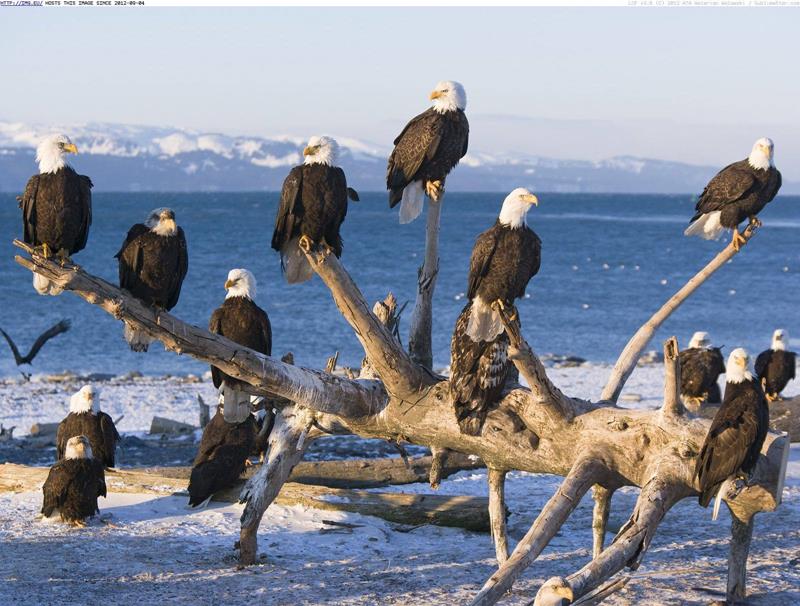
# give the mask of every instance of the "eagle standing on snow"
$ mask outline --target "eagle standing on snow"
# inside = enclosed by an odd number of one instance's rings
[[[450,395],[462,433],[473,435],[479,435],[489,408],[499,399],[504,387],[510,364],[507,357],[509,341],[495,306],[513,309],[514,300],[523,296],[529,280],[539,271],[541,260],[541,240],[526,224],[526,215],[532,205],[539,205],[536,196],[524,188],[519,188],[507,195],[496,224],[477,238],[471,257],[467,296],[469,301],[458,318],[451,343],[451,356]]]
[[[312,270],[304,253],[321,244],[325,245],[339,258],[342,253],[342,242],[340,229],[347,213],[348,197],[355,201],[359,200],[358,194],[347,186],[344,170],[335,165],[338,153],[338,144],[332,137],[323,136],[311,138],[304,150],[304,164],[293,168],[283,183],[271,244],[272,248],[281,254],[281,262],[288,284],[308,281],[312,275]]]
[[[714,418],[696,462],[693,478],[697,477],[700,493],[699,504],[705,508],[717,494],[717,502],[714,508],[714,520],[717,514],[720,494],[726,480],[738,473],[749,474],[754,469],[769,428],[769,409],[763,391],[748,369],[749,356],[743,348],[737,348],[730,353],[726,368],[726,385],[723,403]]]
[[[92,449],[86,436],[76,436],[69,439],[66,444],[64,458],[52,466],[43,487],[43,505],[41,511],[45,518],[49,518],[58,514],[61,520],[74,526],[85,527],[85,519],[99,512],[97,501],[98,497],[107,495],[103,464],[92,456]]]
[[[215,493],[233,485],[244,470],[251,452],[255,449],[257,428],[255,419],[249,413],[242,423],[233,424],[226,421],[223,414],[219,409],[204,429],[199,448],[191,472],[188,490],[190,495],[189,506],[193,507],[204,506]]]
[[[245,269],[234,269],[229,272],[225,286],[227,291],[224,303],[214,311],[209,322],[209,331],[223,336],[245,347],[269,356],[272,349],[272,333],[268,314],[253,301],[256,295],[256,280],[253,274]],[[211,369],[213,383],[223,394],[225,419],[229,422],[240,422],[250,415],[250,395],[244,389],[247,384],[225,373],[213,365]]]
[[[729,165],[720,171],[708,184],[697,202],[696,211],[684,233],[688,236],[698,236],[708,240],[720,238],[724,229],[733,229],[732,245],[737,252],[745,241],[738,230],[738,226],[745,218],[757,226],[762,225],[756,216],[777,194],[781,186],[781,174],[773,165],[774,145],[770,138],[762,138],[756,141],[748,158]]]
[[[394,141],[394,148],[389,158],[387,170],[387,185],[390,209],[401,203],[399,218],[401,224],[409,223],[418,217],[422,210],[424,194],[438,203],[444,192],[446,177],[468,150],[469,124],[464,111],[466,107],[466,92],[459,82],[445,81],[438,83],[431,95],[432,107],[412,119]]]
[[[152,211],[144,224],[136,224],[131,227],[121,248],[115,256],[119,264],[119,285],[147,305],[169,311],[177,304],[183,282],[188,270],[188,258],[187,245],[183,229],[176,224],[174,210],[167,208],[159,208]],[[138,352],[146,352],[151,341],[147,334],[125,323],[124,335],[132,350]]]
[[[785,388],[789,381],[795,378],[796,370],[796,354],[785,350],[788,337],[784,329],[776,329],[773,334],[771,349],[762,352],[756,357],[755,368],[756,374],[764,390],[767,401],[772,402],[781,398],[781,393]]]
[[[39,167],[39,174],[30,178],[19,203],[23,213],[23,237],[26,244],[42,248],[42,254],[49,258],[55,252],[64,262],[73,254],[85,248],[92,219],[91,194],[92,183],[89,177],[78,174],[66,163],[66,153],[78,153],[77,148],[66,135],[54,135],[44,139],[37,148],[36,157]],[[39,274],[33,273],[33,286],[40,295],[59,295],[62,289]]]
[[[720,392],[717,382],[719,375],[725,372],[725,363],[720,348],[712,347],[707,332],[698,331],[694,333],[687,348],[679,353],[679,363],[681,371],[681,385],[680,394],[686,403],[691,403],[695,409],[704,401],[714,404],[721,403]]]
[[[70,397],[70,411],[58,426],[56,441],[57,451],[57,460],[65,459],[68,441],[75,436],[84,436],[88,439],[95,457],[106,467],[113,468],[115,464],[115,457],[116,445],[120,438],[111,416],[99,410],[99,397],[91,386],[87,385]]]

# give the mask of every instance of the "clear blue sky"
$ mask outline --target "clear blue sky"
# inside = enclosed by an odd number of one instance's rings
[[[4,9],[0,23],[0,70],[5,88],[0,119],[61,123],[105,121],[172,126],[237,134],[307,134],[325,132],[389,144],[408,118],[427,107],[427,94],[438,79],[460,79],[468,91],[473,149],[492,152],[517,150],[550,156],[595,159],[622,153],[718,165],[744,156],[755,138],[764,134],[775,138],[777,165],[800,164],[800,78],[796,77],[800,45],[800,9],[682,10],[660,9],[382,9],[264,8],[250,9],[48,10]]]

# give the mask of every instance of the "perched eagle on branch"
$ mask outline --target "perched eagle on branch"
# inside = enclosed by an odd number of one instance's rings
[[[466,94],[462,85],[458,82],[444,81],[437,84],[429,98],[434,101],[432,107],[412,119],[394,141],[394,148],[389,158],[387,170],[387,188],[389,192],[390,209],[401,203],[399,215],[400,223],[409,223],[418,217],[422,210],[424,195],[438,202],[444,192],[446,177],[468,151],[469,124],[464,111],[466,107]]]
[[[70,439],[76,436],[85,436],[89,441],[94,457],[107,467],[111,468],[115,467],[115,460],[116,446],[120,436],[111,417],[99,409],[99,396],[91,386],[86,385],[70,398],[70,412],[59,424],[56,438],[57,460],[63,459],[66,455],[67,444]]]
[[[182,284],[188,271],[188,253],[186,240],[183,229],[177,225],[174,210],[167,208],[160,208],[152,210],[144,224],[136,224],[131,227],[121,248],[115,256],[118,260],[120,287],[128,291],[135,297],[147,305],[169,311],[177,304],[180,295]],[[125,323],[124,337],[133,351],[146,352],[151,341],[149,335]]]
[[[700,492],[699,504],[705,508],[714,496],[718,496],[713,516],[715,520],[724,483],[733,476],[740,474],[749,475],[755,467],[769,427],[769,408],[761,386],[748,370],[749,356],[743,348],[737,348],[730,353],[726,368],[726,387],[722,404],[715,416],[697,459],[693,477],[697,478]]]
[[[524,188],[517,188],[505,198],[498,220],[494,226],[479,236],[473,249],[470,265],[468,293],[469,302],[462,311],[457,321],[451,343],[451,356],[450,395],[462,433],[479,435],[488,411],[501,396],[510,366],[508,355],[509,338],[505,333],[496,305],[513,311],[514,300],[523,296],[529,280],[539,271],[541,260],[541,240],[526,224],[527,211],[534,205],[539,205],[536,196]]]
[[[97,501],[98,497],[107,495],[103,464],[93,457],[92,450],[88,439],[83,435],[70,438],[66,443],[64,458],[51,467],[43,487],[43,502],[41,513],[48,518],[59,515],[61,520],[71,525],[80,527],[85,526],[85,519],[99,512]]]
[[[769,402],[781,399],[781,393],[785,388],[789,381],[795,378],[796,370],[796,353],[785,350],[788,336],[784,329],[776,329],[773,334],[771,348],[760,353],[756,358],[755,367],[756,374],[763,388]]]
[[[66,162],[66,153],[78,153],[77,148],[66,135],[60,134],[45,138],[37,147],[36,156],[40,173],[30,178],[20,201],[23,217],[23,238],[25,243],[41,248],[42,253],[46,258],[55,253],[65,262],[69,256],[85,248],[92,220],[91,179],[77,173]],[[33,285],[38,293],[44,295],[58,295],[64,290],[39,274],[33,273]]]
[[[707,332],[698,331],[694,333],[687,348],[679,353],[679,361],[681,372],[681,386],[680,393],[686,403],[692,403],[696,409],[703,401],[716,404],[721,402],[719,387],[717,383],[719,375],[725,372],[725,363],[720,348],[712,347]]]
[[[330,136],[311,137],[303,152],[304,164],[293,168],[283,183],[271,244],[272,248],[281,254],[281,262],[287,282],[291,284],[307,281],[313,274],[304,252],[323,244],[340,258],[343,244],[340,234],[340,229],[347,213],[348,197],[354,201],[359,201],[357,192],[347,186],[345,173],[336,163],[339,148],[337,142]]]
[[[737,251],[745,241],[738,230],[738,225],[746,219],[757,226],[761,224],[756,215],[777,195],[781,185],[781,174],[773,165],[774,145],[770,138],[762,138],[756,141],[748,158],[729,165],[714,176],[703,191],[696,205],[696,212],[684,233],[688,236],[697,236],[707,239],[718,239],[726,228],[733,231],[732,244]]]

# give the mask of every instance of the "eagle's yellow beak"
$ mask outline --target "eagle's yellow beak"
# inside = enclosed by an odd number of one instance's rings
[[[236,281],[237,280],[227,280],[225,284],[225,289],[227,290],[231,288],[235,285]]]
[[[761,147],[765,155],[770,159],[772,155],[772,151],[769,146],[763,145]]]
[[[744,369],[746,369],[748,364],[748,358],[746,357],[740,357],[742,358],[737,358],[736,361],[737,365],[738,365]]]
[[[75,144],[71,143],[64,145],[63,150],[66,152],[78,154],[78,150]]]
[[[444,95],[441,91],[435,90],[430,93],[429,99],[430,97],[430,100],[434,100],[439,98]]]
[[[526,202],[533,205],[538,206],[538,199],[536,195],[532,194],[526,194],[522,196],[522,199]]]
[[[304,148],[303,153],[304,156],[307,156],[316,154],[319,149],[319,146],[308,146]]]

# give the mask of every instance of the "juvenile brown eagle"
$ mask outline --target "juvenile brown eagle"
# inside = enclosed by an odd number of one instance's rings
[[[187,245],[183,229],[176,224],[174,210],[167,208],[159,208],[152,210],[144,224],[136,224],[131,227],[121,248],[115,256],[118,260],[120,286],[147,305],[169,311],[177,304],[183,282],[188,270],[188,256]],[[130,326],[126,322],[124,336],[133,351],[146,352],[151,341],[147,334]]]
[[[400,223],[409,223],[422,213],[424,194],[438,202],[444,191],[446,177],[468,151],[469,124],[464,112],[467,100],[463,86],[458,82],[444,81],[439,82],[429,97],[433,102],[432,107],[412,119],[394,141],[394,148],[389,158],[387,170],[387,188],[389,192],[390,209],[401,203],[399,215]]]
[[[53,252],[64,260],[83,249],[86,245],[92,218],[91,179],[77,173],[66,162],[66,154],[78,152],[77,148],[65,134],[48,136],[37,147],[36,157],[39,167],[39,174],[30,178],[20,201],[23,217],[23,239],[28,244],[42,248],[42,253],[48,258]],[[39,274],[33,273],[33,285],[39,294],[59,295],[62,289]]]
[[[769,427],[769,408],[763,392],[758,382],[748,370],[749,356],[743,348],[737,348],[731,352],[726,367],[726,387],[722,404],[715,416],[697,459],[693,477],[697,478],[700,492],[699,504],[705,508],[717,494],[713,517],[716,519],[723,484],[730,478],[738,474],[749,475],[755,466]]]
[[[303,251],[324,244],[339,258],[342,253],[342,242],[340,229],[347,212],[349,196],[353,201],[358,201],[358,194],[347,186],[345,173],[336,163],[339,148],[337,143],[331,136],[310,137],[304,152],[304,163],[292,169],[283,184],[271,244],[272,248],[281,254],[281,261],[287,282],[291,284],[307,281],[313,274]]]
[[[756,374],[763,388],[769,402],[781,399],[781,393],[785,388],[789,381],[795,378],[796,370],[796,353],[785,350],[788,336],[784,329],[776,329],[773,334],[771,348],[760,353],[756,358],[755,367]]]
[[[507,357],[509,341],[495,306],[503,306],[513,317],[514,300],[524,295],[528,282],[539,270],[541,259],[541,240],[526,224],[526,215],[532,205],[539,205],[536,196],[524,188],[517,188],[505,198],[497,223],[477,238],[471,257],[467,297],[469,302],[462,311],[457,321],[451,343],[451,356],[450,395],[462,433],[479,435],[488,411],[497,401],[502,393],[510,363]]]
[[[760,225],[757,215],[777,194],[781,186],[781,174],[773,165],[774,145],[770,138],[762,138],[756,141],[748,158],[729,165],[714,176],[703,191],[696,205],[696,212],[684,233],[688,236],[697,236],[707,239],[718,239],[725,229],[731,229],[733,233],[732,244],[737,251],[745,241],[738,230],[738,225],[747,218],[754,224]]]

